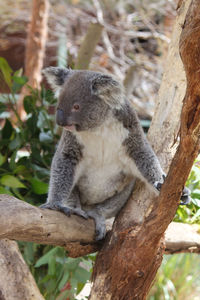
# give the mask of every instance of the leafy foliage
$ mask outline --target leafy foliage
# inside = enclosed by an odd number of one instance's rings
[[[47,193],[48,187],[50,165],[58,138],[57,129],[54,123],[53,116],[49,113],[49,109],[55,108],[55,100],[52,93],[43,89],[41,92],[32,90],[30,95],[24,98],[24,108],[27,114],[27,119],[23,123],[20,119],[17,110],[17,97],[14,93],[25,84],[27,80],[24,76],[18,76],[19,72],[15,72],[12,76],[12,70],[9,68],[5,69],[5,61],[2,68],[2,58],[0,61],[0,67],[11,92],[7,97],[2,96],[1,101],[1,111],[5,111],[9,109],[9,118],[5,120],[4,125],[0,133],[0,192],[10,194],[27,201],[33,204],[37,204],[45,201]],[[0,117],[3,118],[3,112]],[[10,121],[15,119],[16,122]]]
[[[200,288],[200,284],[199,269],[200,258],[198,254],[185,254],[181,254],[165,255],[161,266],[156,276],[156,280],[153,286],[149,295],[148,300],[184,300],[199,299]]]
[[[66,252],[63,248],[58,247],[44,246],[32,243],[24,243],[20,242],[20,249],[22,250],[25,260],[29,266],[41,291],[45,298],[50,300],[59,299],[74,299],[75,295],[79,294],[85,284],[90,278],[92,270],[93,264],[94,259],[95,261],[95,253],[88,256],[77,258],[71,258],[67,257]]]

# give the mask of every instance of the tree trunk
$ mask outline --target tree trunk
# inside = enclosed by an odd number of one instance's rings
[[[176,141],[182,103],[182,97],[183,77],[177,72],[181,68],[178,61],[178,70],[176,70],[177,60],[179,60],[177,42],[179,38],[182,24],[183,28],[180,41],[180,49],[187,76],[187,89],[181,118],[180,143],[158,198],[148,192],[144,185],[140,183],[136,183],[136,189],[125,207],[120,213],[114,224],[112,233],[107,238],[101,250],[98,255],[93,274],[93,287],[89,298],[93,300],[124,299],[145,299],[161,263],[164,249],[163,235],[167,227],[172,220],[176,211],[182,190],[199,148],[200,124],[199,119],[200,107],[199,72],[200,53],[198,43],[200,35],[199,29],[200,23],[200,5],[198,0],[184,0],[179,9],[173,34],[172,42],[167,61],[166,71],[161,89],[154,119],[150,131],[149,138],[157,153],[164,168],[168,169],[175,148],[171,151],[172,146]],[[167,86],[171,76],[175,79],[171,86]],[[185,16],[187,11],[186,21],[184,22]],[[176,79],[173,74],[176,74]]]
[[[29,79],[29,85],[33,88],[40,88],[41,76],[41,71],[43,66],[43,62],[45,53],[45,47],[47,38],[48,24],[48,14],[49,4],[48,0],[33,0],[32,7],[32,12],[31,21],[28,33],[25,62],[25,74]]]
[[[33,88],[40,89],[40,85],[42,77],[41,76],[41,70],[42,70],[45,53],[45,47],[47,39],[48,26],[48,22],[49,0],[32,0],[32,11],[31,20],[28,31],[27,41],[25,53],[25,75],[29,78],[28,84]],[[25,86],[22,90],[18,104],[18,111],[23,120],[25,113],[23,106],[23,100],[24,96],[30,92]]]
[[[32,275],[29,270],[19,250],[16,242],[10,241],[6,239],[0,240],[0,279],[0,300],[44,300],[43,296],[41,295]]]

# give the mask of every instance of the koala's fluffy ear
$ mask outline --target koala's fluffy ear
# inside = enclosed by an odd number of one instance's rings
[[[111,107],[116,108],[120,108],[121,106],[124,102],[124,91],[123,87],[120,83],[110,76],[106,75],[99,75],[99,76],[92,80],[91,91],[92,89],[92,94],[99,96],[103,100]]]
[[[55,92],[59,91],[62,86],[67,78],[70,74],[72,71],[69,69],[58,67],[49,67],[44,69],[43,69],[42,73],[45,77],[52,88]]]

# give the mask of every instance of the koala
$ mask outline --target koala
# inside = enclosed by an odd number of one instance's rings
[[[105,219],[115,217],[131,195],[136,177],[147,184],[149,188],[155,191],[159,191],[164,180],[165,175],[156,156],[144,134],[135,111],[126,98],[121,84],[112,77],[97,72],[82,70],[72,70],[55,67],[50,67],[45,69],[43,73],[55,92],[58,96],[58,102],[56,114],[56,123],[63,128],[62,135],[53,159],[51,168],[49,189],[47,202],[40,207],[61,211],[67,215],[76,214],[86,219],[90,217],[94,219],[96,227],[96,240],[104,239],[106,232]],[[188,190],[184,189],[182,198],[186,204],[190,196]]]

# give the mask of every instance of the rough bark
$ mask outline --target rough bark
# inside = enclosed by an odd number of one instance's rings
[[[200,54],[198,47],[198,43],[200,36],[199,25],[200,27],[200,8],[199,1],[193,0],[190,5],[190,1],[183,1],[180,11],[187,11],[188,3],[190,6],[184,24],[180,42],[180,49],[187,76],[187,89],[183,107],[181,119],[180,142],[174,158],[170,167],[169,172],[161,191],[160,196],[156,198],[148,193],[143,185],[133,193],[132,198],[121,212],[115,222],[112,234],[107,239],[98,255],[93,274],[93,287],[91,292],[90,299],[121,299],[145,299],[158,269],[162,261],[162,255],[164,251],[163,239],[163,235],[167,227],[172,220],[176,211],[182,190],[194,160],[198,153],[199,147],[199,114],[200,104],[199,97],[200,93],[198,84],[199,80],[199,76],[197,72],[199,68]],[[156,144],[161,141],[165,145],[166,136],[162,134],[162,126],[166,127],[171,136],[176,132],[165,121],[169,113],[174,113],[170,110],[175,97],[169,95],[168,91],[165,87],[165,98],[168,97],[168,105],[165,109],[161,119],[158,123],[158,134],[154,131],[155,127],[151,127],[156,137]],[[172,157],[166,154],[166,169]],[[176,26],[180,27],[180,19],[176,19]],[[168,62],[170,65],[173,58],[168,57]],[[179,98],[180,103],[183,100]]]
[[[44,300],[43,296],[41,295],[39,290],[35,282],[33,277],[24,261],[16,243],[17,242],[6,240],[8,239],[4,239],[0,241],[0,272],[1,276],[0,277],[0,300],[13,300],[17,299],[30,300]]]
[[[75,69],[88,69],[92,57],[96,46],[100,39],[103,28],[103,27],[101,24],[97,23],[91,23],[89,27],[85,37],[82,43],[81,44],[78,54],[77,60],[75,64]]]

